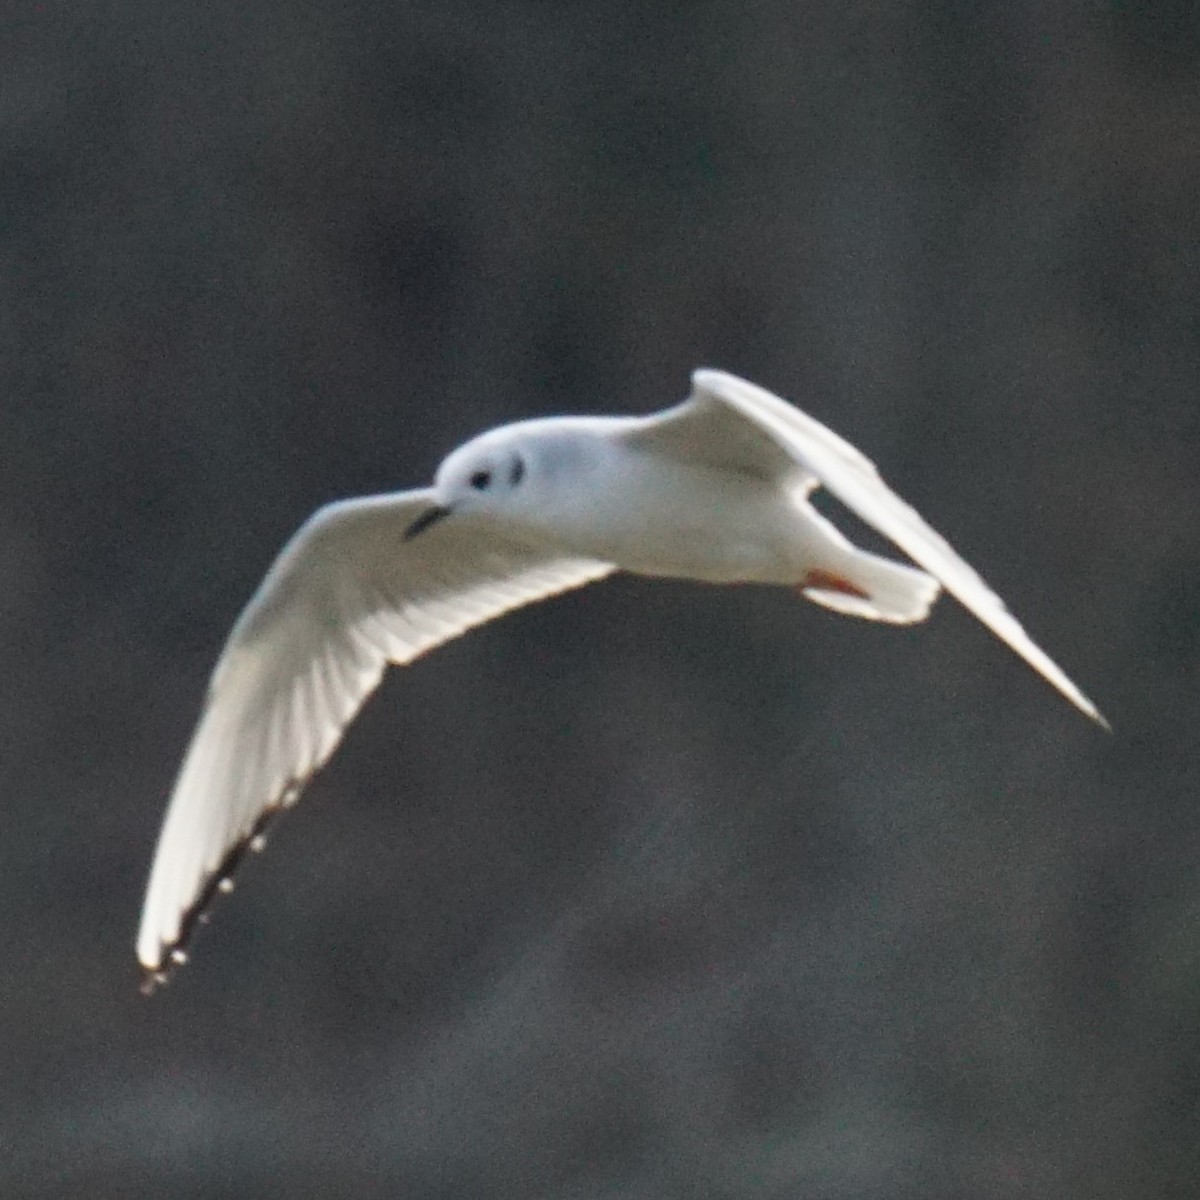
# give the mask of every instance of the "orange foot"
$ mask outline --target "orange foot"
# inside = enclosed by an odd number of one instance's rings
[[[812,589],[839,593],[863,599],[870,599],[869,594],[842,576],[820,569],[813,569],[808,572],[804,578],[796,587],[802,593],[808,589]]]

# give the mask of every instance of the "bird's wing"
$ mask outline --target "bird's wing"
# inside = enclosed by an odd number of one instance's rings
[[[694,371],[692,395],[684,404],[661,415],[662,433],[679,446],[687,442],[704,449],[697,451],[707,462],[720,456],[722,442],[730,436],[730,416],[749,423],[774,444],[762,460],[765,469],[777,470],[781,450],[800,467],[800,485],[806,489],[813,477],[863,520],[892,541],[935,578],[992,631],[1083,712],[1106,728],[1108,723],[1094,704],[1031,638],[993,590],[921,516],[889,488],[868,458],[819,422],[767,390],[725,372],[703,369]],[[652,424],[646,434],[654,437]]]
[[[773,485],[784,479],[787,485],[806,493],[820,484],[813,470],[772,428],[751,418],[695,382],[699,376],[716,376],[740,383],[736,378],[721,372],[700,370],[693,373],[693,393],[685,401],[657,413],[630,421],[621,438],[632,449],[641,449],[682,462],[723,471],[734,471]],[[858,452],[813,421],[816,428],[835,440],[851,454]]]
[[[614,570],[608,563],[562,556],[509,539],[465,516],[443,520],[414,541],[403,538],[407,526],[434,502],[426,490],[334,503],[315,514],[287,544],[235,625],[214,672],[203,712],[174,787],[153,863],[136,947],[150,987],[184,956],[182,946],[211,897],[275,812],[293,803],[309,777],[325,762],[389,663],[402,664],[477,625],[514,608],[599,578]]]

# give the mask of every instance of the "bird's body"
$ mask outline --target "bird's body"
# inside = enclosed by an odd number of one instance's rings
[[[548,545],[558,545],[566,553],[607,561],[630,573],[716,583],[745,582],[780,584],[798,582],[822,538],[795,519],[795,508],[786,493],[762,479],[698,464],[665,460],[630,447],[630,440],[647,427],[638,419],[556,418],[508,426],[505,430],[535,446],[530,472],[542,469],[546,492],[531,508],[506,522],[510,531]]]
[[[233,628],[210,685],[207,703],[175,786],[153,865],[138,941],[138,955],[151,986],[163,978],[208,900],[273,812],[294,802],[308,777],[325,761],[388,663],[401,664],[503,611],[619,571],[715,583],[747,582],[795,587],[812,600],[850,615],[897,623],[923,620],[943,585],[1085,713],[1104,725],[1098,710],[1032,640],[975,572],[881,480],[870,461],[822,425],[767,391],[720,371],[696,371],[692,396],[681,405],[647,417],[560,417],[521,422],[482,434],[447,457],[432,488],[335,503],[319,511],[288,543]],[[806,499],[821,484],[913,557],[921,570],[856,549]]]

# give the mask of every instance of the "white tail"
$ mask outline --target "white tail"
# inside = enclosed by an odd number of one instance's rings
[[[809,600],[843,614],[895,624],[909,624],[925,620],[941,589],[937,581],[923,571],[855,549],[838,566],[836,572],[813,572],[800,586],[801,593]]]

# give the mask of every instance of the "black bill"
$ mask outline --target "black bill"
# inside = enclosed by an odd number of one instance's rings
[[[433,505],[414,520],[406,530],[403,536],[405,540],[411,540],[451,513],[452,509],[438,505]]]

